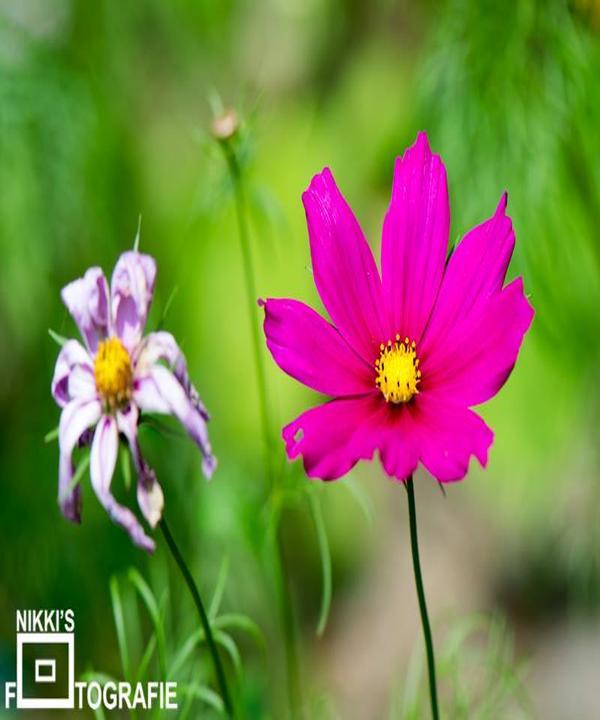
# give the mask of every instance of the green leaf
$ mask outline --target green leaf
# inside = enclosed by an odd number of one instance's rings
[[[139,250],[140,239],[141,227],[142,217],[141,212],[138,217],[138,223],[136,235],[134,240],[134,244],[133,248],[134,252],[138,252]]]
[[[142,681],[147,671],[155,649],[156,649],[157,641],[156,634],[153,632],[147,644],[141,660],[136,673],[135,683]]]
[[[228,653],[231,659],[239,680],[241,678],[242,672],[242,665],[240,653],[234,640],[228,634],[221,630],[214,629],[213,634],[215,642],[221,645]]]
[[[176,677],[179,671],[184,665],[197,645],[205,641],[205,636],[202,629],[197,629],[191,634],[175,657],[169,669],[169,677]]]
[[[222,561],[220,566],[214,591],[209,608],[208,615],[210,620],[213,621],[217,615],[220,607],[227,579],[229,568],[229,559],[226,555]]]
[[[373,526],[374,518],[374,514],[373,505],[371,499],[360,484],[357,483],[355,478],[350,477],[346,479],[343,487],[348,490],[359,506],[362,511],[369,526]]]
[[[57,425],[54,429],[50,430],[44,437],[44,443],[47,444],[57,439],[59,434],[59,426]]]
[[[125,488],[129,492],[132,483],[131,474],[131,469],[129,451],[127,447],[123,443],[120,446],[120,462]]]
[[[128,572],[128,577],[130,581],[134,586],[147,609],[153,624],[157,640],[157,648],[159,665],[162,678],[166,680],[167,676],[166,667],[166,645],[164,629],[161,615],[158,604],[150,588],[137,569],[131,567]]]
[[[308,499],[313,520],[315,524],[321,562],[322,574],[322,585],[321,604],[316,633],[321,637],[325,630],[330,610],[332,594],[332,578],[331,555],[327,534],[319,498],[315,495],[314,488],[308,494]]]
[[[186,684],[186,685],[181,686],[182,693],[190,698],[198,699],[211,707],[220,714],[224,714],[224,704],[220,696],[212,689],[206,686],[195,684]]]
[[[89,466],[90,462],[90,453],[88,452],[82,459],[76,469],[72,479],[64,493],[64,496],[68,496],[75,488],[78,485]],[[60,500],[65,499],[61,495]]]
[[[119,650],[123,672],[125,679],[131,681],[130,668],[130,658],[127,644],[127,640],[123,610],[118,582],[116,577],[112,576],[110,580],[110,593]]]
[[[266,645],[264,636],[258,624],[246,615],[233,613],[228,613],[217,617],[212,625],[216,629],[237,629],[245,631],[255,639],[259,645],[264,646]]]
[[[173,301],[176,295],[179,290],[178,286],[174,286],[171,291],[166,301],[162,311],[161,316],[157,325],[157,331],[162,330],[164,326],[169,312]]]
[[[151,415],[144,415],[140,421],[140,427],[144,426],[161,435],[169,436],[175,438],[187,438],[187,434],[182,429],[173,427],[156,417]]]
[[[61,347],[67,342],[68,338],[66,338],[60,335],[51,329],[49,327],[48,332],[51,338]]]
[[[224,103],[222,97],[214,87],[211,87],[207,93],[207,101],[211,110],[213,116],[217,116],[223,113],[225,109]]]

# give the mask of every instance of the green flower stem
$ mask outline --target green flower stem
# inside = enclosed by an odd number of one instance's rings
[[[300,675],[298,661],[297,640],[295,616],[291,600],[291,595],[289,581],[289,576],[285,569],[286,567],[284,547],[281,537],[281,528],[279,522],[274,528],[274,536],[270,543],[270,551],[274,571],[280,618],[284,639],[284,643],[289,712],[291,720],[297,720],[302,717],[302,711]]]
[[[439,720],[434,652],[431,630],[426,603],[419,554],[416,511],[413,479],[412,474],[405,482],[408,497],[410,532],[412,556],[415,579],[426,650],[432,715],[433,720]]]
[[[278,495],[276,477],[271,458],[271,420],[269,411],[262,343],[256,313],[258,297],[256,291],[255,276],[246,211],[246,201],[242,174],[234,144],[236,140],[235,136],[220,140],[234,188],[236,213],[242,254],[250,326],[257,379],[261,426],[263,438],[265,471],[270,494],[271,508],[277,519],[274,530],[269,539],[268,545],[274,577],[279,607],[279,613],[285,649],[288,700],[290,716],[295,719],[301,717],[301,688],[294,613],[287,570],[278,520],[279,516],[276,499]]]
[[[274,475],[271,462],[270,443],[270,429],[271,425],[267,398],[266,379],[259,327],[257,323],[257,306],[258,298],[256,290],[254,265],[250,245],[249,233],[245,210],[246,206],[244,190],[240,166],[234,149],[229,139],[220,143],[224,151],[228,167],[234,186],[237,222],[242,254],[244,275],[250,326],[257,379],[259,406],[265,458],[265,465],[269,483],[272,490],[274,485]]]
[[[163,516],[159,525],[168,547],[180,570],[191,594],[199,616],[213,664],[218,685],[226,712],[230,718],[235,717],[224,670],[212,632],[209,620],[196,584]]]

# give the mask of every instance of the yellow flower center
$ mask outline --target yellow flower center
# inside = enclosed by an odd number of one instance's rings
[[[94,375],[97,390],[110,410],[113,410],[125,404],[130,399],[133,372],[129,354],[119,339],[114,336],[99,343],[94,363]]]
[[[400,335],[396,335],[395,343],[389,340],[387,345],[381,344],[379,358],[374,362],[377,373],[375,383],[384,396],[386,402],[399,403],[405,403],[411,400],[413,396],[419,392],[418,387],[422,372],[418,369],[419,361],[416,355],[416,342],[410,342],[407,336],[403,342],[400,341]]]

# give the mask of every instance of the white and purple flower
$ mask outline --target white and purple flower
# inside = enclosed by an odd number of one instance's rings
[[[74,469],[72,455],[75,445],[91,443],[90,474],[94,491],[112,519],[127,531],[135,544],[151,552],[155,546],[132,511],[117,502],[110,490],[121,435],[129,446],[138,477],[137,500],[144,517],[153,529],[160,520],[164,503],[163,493],[155,475],[142,456],[136,433],[141,412],[172,414],[181,422],[202,452],[204,474],[210,478],[216,464],[207,433],[208,415],[188,377],[186,361],[172,334],[162,331],[143,334],[154,290],[157,265],[152,257],[135,251],[122,253],[114,270],[110,288],[100,267],[89,268],[84,276],[68,284],[62,291],[62,298],[80,330],[86,346],[72,339],[65,342],[58,357],[52,383],[52,394],[62,410],[59,427],[59,503],[65,518],[80,523],[81,511],[80,485],[73,486]]]

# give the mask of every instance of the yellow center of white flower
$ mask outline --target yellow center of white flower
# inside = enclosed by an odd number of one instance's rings
[[[94,374],[97,391],[101,396],[108,408],[113,410],[127,403],[131,395],[131,391],[133,372],[129,354],[119,339],[114,336],[99,343],[94,363]]]
[[[379,358],[374,362],[377,373],[375,383],[384,396],[386,402],[399,403],[405,403],[411,400],[413,396],[419,392],[417,387],[420,382],[421,372],[418,368],[419,360],[416,355],[416,342],[410,342],[408,337],[401,343],[400,335],[396,335],[395,343],[389,340],[387,345],[381,344]]]

